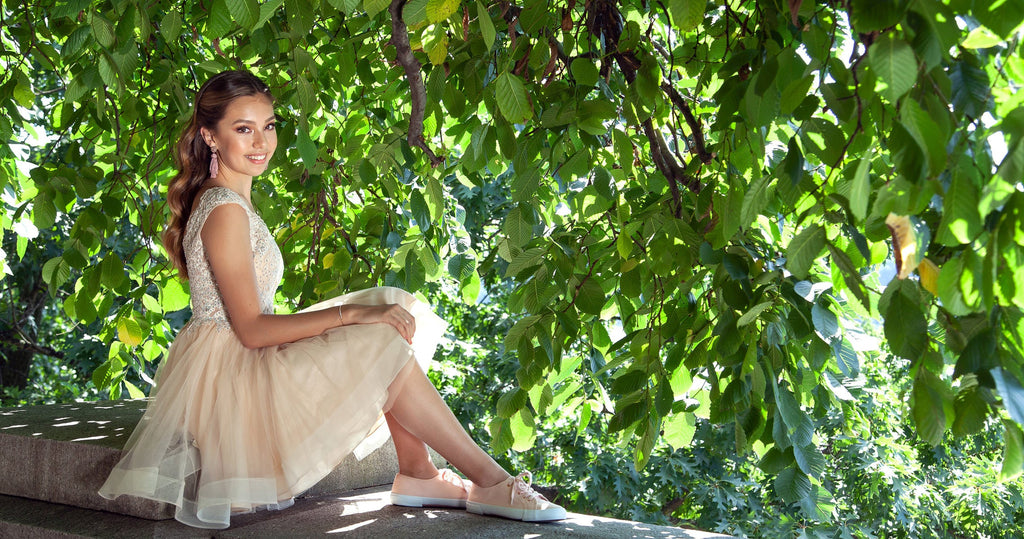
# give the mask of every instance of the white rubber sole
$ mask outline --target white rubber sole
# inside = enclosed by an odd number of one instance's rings
[[[563,520],[568,517],[566,511],[561,506],[553,506],[546,509],[531,510],[484,504],[478,502],[466,501],[466,508],[467,512],[482,515],[486,515],[497,516],[513,520],[517,520],[529,522],[537,522]]]
[[[439,498],[419,496],[391,493],[391,503],[394,505],[410,507],[422,507],[426,506],[458,508],[462,509],[466,508],[466,500],[462,499]]]

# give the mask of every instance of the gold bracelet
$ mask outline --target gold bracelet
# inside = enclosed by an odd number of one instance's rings
[[[342,310],[342,305],[339,305],[338,308],[339,319],[341,323],[340,322],[341,327],[345,325]]]

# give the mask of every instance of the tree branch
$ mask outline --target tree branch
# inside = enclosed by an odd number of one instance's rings
[[[56,350],[51,347],[23,341],[19,340],[4,340],[0,345],[4,348],[30,352],[34,354],[39,354],[49,356],[58,359],[64,359],[64,353]]]
[[[392,0],[389,9],[392,20],[392,35],[391,42],[395,47],[397,52],[396,59],[403,68],[409,83],[412,111],[409,120],[408,141],[409,145],[422,149],[428,157],[432,167],[436,167],[445,159],[434,154],[426,144],[423,135],[423,122],[426,104],[426,94],[419,61],[414,56],[411,49],[407,28],[402,17],[402,11],[407,0]]]
[[[669,82],[663,82],[661,87],[676,107],[681,110],[688,125],[693,135],[694,145],[697,156],[704,164],[710,163],[714,156],[707,151],[702,131],[702,127],[693,114],[690,108],[679,92]]]

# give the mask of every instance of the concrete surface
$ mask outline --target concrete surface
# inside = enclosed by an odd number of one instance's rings
[[[113,466],[119,459],[122,448],[144,412],[146,401],[140,400],[80,403],[12,408],[0,408],[0,494],[9,495],[159,520],[173,517],[173,508],[157,502],[124,495],[113,501],[103,499],[96,492]],[[334,471],[304,494],[309,495],[324,495],[391,483],[399,467],[390,438],[384,445],[360,461],[350,454]],[[439,466],[445,463],[435,452],[434,460]]]
[[[219,537],[226,538],[259,537],[309,537],[339,535],[352,538],[435,537],[456,538],[469,537],[482,539],[515,537],[524,538],[673,538],[696,539],[729,538],[725,535],[569,513],[568,520],[551,523],[527,523],[471,514],[461,510],[396,507],[388,503],[389,485],[335,495],[324,495],[301,498],[289,509],[233,517],[232,527],[226,530],[201,530],[189,527],[172,520],[155,521],[7,496],[0,496],[0,536],[25,538],[72,537],[134,538],[139,537],[169,538]]]

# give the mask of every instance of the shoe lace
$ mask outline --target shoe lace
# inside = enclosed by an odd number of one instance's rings
[[[515,477],[510,497],[510,504],[513,504],[516,496],[518,495],[525,499],[536,503],[547,502],[547,499],[532,488],[532,473],[529,471],[524,471]]]
[[[457,486],[464,488],[464,483],[461,477],[460,477],[451,470],[446,468],[440,471],[439,474],[442,480]]]

